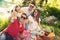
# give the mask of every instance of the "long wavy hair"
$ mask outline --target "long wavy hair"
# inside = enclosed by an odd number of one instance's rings
[[[15,11],[17,12],[16,8],[21,7],[18,5],[15,6]]]
[[[40,14],[41,13],[39,9],[36,9],[35,9],[31,15],[34,19],[34,14],[35,10],[39,11],[38,12],[37,17],[36,15],[36,20],[39,24],[39,20]]]

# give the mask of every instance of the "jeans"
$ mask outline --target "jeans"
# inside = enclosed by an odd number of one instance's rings
[[[0,40],[14,40],[14,38],[7,33],[5,32],[0,35]]]
[[[0,40],[5,40],[6,39],[5,34],[0,34]]]
[[[28,28],[28,25],[30,24],[26,23],[25,26],[25,28]]]

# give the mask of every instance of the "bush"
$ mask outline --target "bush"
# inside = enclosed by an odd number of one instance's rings
[[[47,7],[47,12],[48,10],[49,15],[53,15],[58,18],[59,21],[60,19],[60,10],[54,7]]]
[[[2,19],[4,18],[0,19],[0,31],[1,31],[6,28],[8,24],[8,20],[6,19]]]
[[[4,30],[6,28],[8,24],[8,22],[6,22],[2,25],[1,26],[0,31]]]

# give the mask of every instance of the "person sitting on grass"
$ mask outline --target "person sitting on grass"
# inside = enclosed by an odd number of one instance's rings
[[[32,14],[33,15],[31,15],[28,17],[29,23],[28,29],[30,30],[32,37],[32,39],[34,39],[37,33],[39,36],[39,33],[42,28],[43,27],[39,26],[41,19],[39,18],[40,12],[40,10],[36,9],[35,9]]]
[[[16,16],[19,17],[21,17],[22,14],[25,13],[22,8],[18,5],[16,5],[14,11],[16,12]]]
[[[16,40],[16,38],[18,35],[19,33],[19,37],[22,39],[20,40],[23,40],[23,35],[22,34],[24,30],[24,25],[26,22],[26,21],[28,18],[26,14],[22,14],[20,19],[13,19],[13,22],[9,23],[8,27],[4,30],[2,32],[0,39],[3,40]]]

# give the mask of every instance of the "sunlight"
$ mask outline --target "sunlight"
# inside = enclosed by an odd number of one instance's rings
[[[11,0],[5,0],[3,1],[12,2],[12,0]]]
[[[13,2],[18,2],[22,3],[24,1],[20,0],[8,0],[10,1],[6,0],[4,1],[10,2],[15,1]]]
[[[6,11],[8,11],[7,8],[0,7],[0,18],[7,18],[11,15]]]

